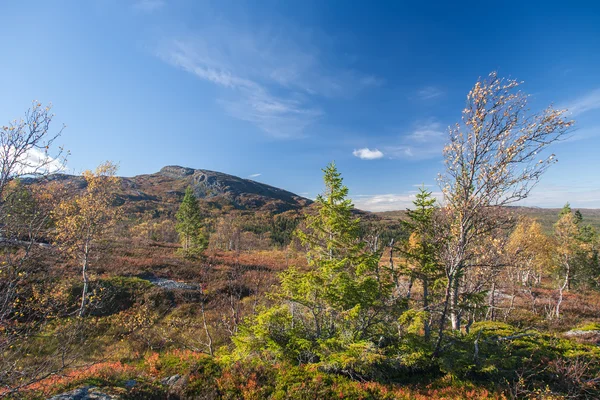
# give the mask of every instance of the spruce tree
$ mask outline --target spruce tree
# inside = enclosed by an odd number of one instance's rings
[[[188,255],[200,253],[207,247],[207,241],[203,231],[203,225],[202,216],[198,201],[190,187],[188,186],[181,204],[176,214],[177,223],[176,229],[180,236],[183,248],[183,252]]]
[[[406,243],[402,246],[401,251],[408,263],[407,274],[410,278],[410,287],[412,287],[412,283],[415,279],[421,281],[423,293],[422,294],[423,309],[427,314],[429,311],[430,290],[432,285],[435,281],[443,276],[443,270],[436,256],[438,252],[440,243],[435,237],[434,226],[434,214],[436,210],[436,200],[431,193],[423,188],[420,188],[413,201],[414,209],[407,209],[408,220],[402,223],[410,234],[410,236]],[[429,337],[430,331],[429,320],[428,316],[424,316],[424,328],[425,336]]]
[[[562,208],[558,215],[559,217],[560,218],[567,214],[571,214],[572,210],[568,201]]]
[[[348,188],[343,185],[343,180],[334,163],[330,163],[323,171],[324,175],[325,191],[317,196],[316,203],[318,210],[317,215],[308,215],[306,223],[306,230],[296,232],[302,243],[308,247],[308,261],[313,265],[326,261],[344,261],[348,257],[352,258],[359,250],[358,238],[359,234],[359,219],[352,216],[353,203],[347,198]]]
[[[234,338],[238,355],[243,356],[256,353],[300,363],[320,363],[327,369],[356,371],[380,359],[383,343],[392,344],[396,338],[397,299],[392,296],[392,281],[390,273],[378,265],[382,253],[369,250],[364,241],[360,239],[359,219],[353,215],[353,206],[336,166],[332,162],[324,170],[325,192],[316,199],[314,212],[307,216],[304,227],[296,233],[300,240],[307,248],[307,259],[309,266],[307,271],[291,267],[281,275],[281,287],[272,295],[276,302],[245,324]]]

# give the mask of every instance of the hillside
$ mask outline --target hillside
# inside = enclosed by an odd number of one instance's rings
[[[166,166],[156,173],[121,178],[121,190],[118,194],[117,202],[125,207],[127,214],[133,215],[147,213],[164,214],[169,215],[173,213],[181,200],[187,187],[191,187],[198,198],[218,208],[230,208],[253,211],[263,211],[276,214],[291,210],[298,210],[311,203],[311,200],[302,197],[295,194],[269,185],[219,172],[175,166]],[[83,177],[63,174],[55,174],[49,180],[62,183],[69,191],[74,193],[86,187]]]
[[[540,222],[545,232],[548,233],[552,231],[553,224],[558,220],[558,215],[561,209],[557,208],[520,207],[509,207],[517,214],[534,218]],[[573,211],[578,210],[582,213],[584,223],[592,225],[596,230],[600,230],[600,209],[583,209],[573,208]],[[395,211],[374,212],[374,214],[386,221],[392,222],[404,219],[406,214],[404,210],[399,210]]]

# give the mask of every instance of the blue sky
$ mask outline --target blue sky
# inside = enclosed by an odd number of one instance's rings
[[[496,69],[500,75],[526,81],[522,89],[531,94],[532,110],[551,104],[570,108],[578,126],[571,139],[554,147],[558,160],[524,204],[556,208],[568,201],[576,207],[600,207],[600,3],[555,1],[483,2],[391,2],[301,1],[66,0],[58,1],[0,2],[0,46],[3,56],[0,65],[0,123],[20,117],[33,99],[54,104],[55,126],[68,125],[60,140],[71,153],[67,166],[76,173],[109,159],[119,163],[122,176],[156,172],[163,166],[173,164],[220,171],[261,181],[313,198],[322,188],[320,168],[335,159],[358,207],[373,210],[406,208],[417,186],[424,184],[437,193],[436,176],[443,168],[441,152],[447,126],[459,120],[467,92],[477,79]]]

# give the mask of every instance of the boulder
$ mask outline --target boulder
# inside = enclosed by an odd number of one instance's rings
[[[108,394],[101,392],[98,388],[91,386],[87,386],[85,387],[79,388],[72,391],[53,396],[48,400],[117,400],[121,398],[120,396]]]

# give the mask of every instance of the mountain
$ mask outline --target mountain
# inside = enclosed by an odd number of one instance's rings
[[[198,198],[219,208],[231,208],[252,211],[264,211],[274,213],[280,213],[291,210],[298,210],[312,203],[312,201],[285,190],[251,180],[245,179],[219,172],[175,166],[166,166],[156,173],[121,178],[121,187],[117,201],[125,207],[129,213],[138,214],[148,212],[172,213],[180,202],[187,187],[191,187]],[[73,193],[85,187],[85,180],[80,176],[61,174],[56,174],[47,179],[59,182]]]

